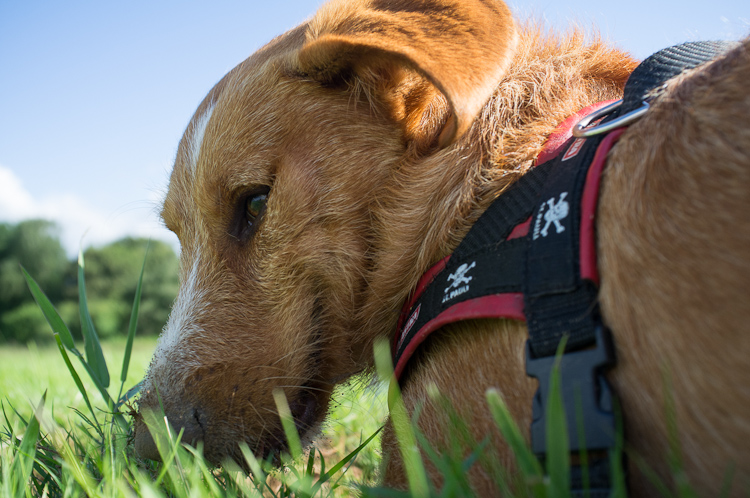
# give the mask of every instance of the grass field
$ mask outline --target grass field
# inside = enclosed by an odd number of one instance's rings
[[[466,464],[476,458],[464,453],[441,459],[449,492],[435,490],[425,481],[422,459],[414,459],[415,473],[411,491],[404,493],[377,487],[360,488],[361,484],[375,486],[380,458],[377,438],[362,448],[352,460],[348,460],[358,446],[381,426],[387,411],[384,384],[367,385],[360,379],[335,392],[332,413],[321,437],[313,448],[293,461],[287,460],[283,471],[274,471],[268,466],[255,464],[253,480],[237,469],[211,469],[196,452],[182,449],[173,434],[162,454],[167,464],[139,460],[133,453],[131,428],[108,423],[94,385],[79,368],[85,387],[99,414],[100,424],[86,423],[84,401],[57,349],[49,346],[4,346],[0,348],[0,395],[11,424],[3,420],[0,438],[0,497],[48,496],[175,497],[253,496],[306,498],[316,496],[350,497],[473,496],[465,481]],[[487,398],[499,427],[513,449],[520,466],[520,474],[500,485],[504,496],[568,497],[566,444],[557,443],[563,465],[547,477],[496,393],[488,393]],[[126,389],[140,380],[147,367],[155,345],[155,339],[138,339],[134,343]],[[115,340],[101,344],[114,380],[120,367],[125,340]],[[46,412],[54,411],[55,424],[45,423],[47,416],[30,416],[46,390]],[[695,497],[688,485],[674,493],[663,487],[664,496]],[[416,448],[415,433],[398,435],[407,450]],[[509,493],[507,486],[511,481],[520,493]],[[625,497],[624,483],[613,496]],[[120,383],[113,380],[112,395],[116,395]],[[400,416],[398,403],[392,417]],[[725,485],[721,496],[729,496]]]
[[[9,417],[11,427],[3,427],[3,433],[11,429],[20,436],[29,431],[21,421],[31,419],[37,405],[46,391],[45,409],[62,431],[67,432],[75,443],[90,444],[79,431],[84,424],[80,413],[85,413],[87,409],[83,398],[50,334],[50,344],[4,345],[0,346],[0,398]],[[312,474],[319,475],[322,469],[320,459],[329,467],[343,459],[381,426],[387,411],[384,386],[379,384],[366,384],[360,380],[343,387],[334,394],[331,415],[316,445],[317,459]],[[336,478],[341,480],[335,489],[325,488],[325,492],[335,496],[351,496],[356,494],[356,483],[375,483],[380,458],[377,441],[371,441],[346,468],[346,472],[338,472]],[[147,368],[156,343],[156,338],[141,338],[134,341],[125,389],[131,387],[141,380]],[[114,380],[121,367],[125,342],[124,338],[102,342],[102,349],[113,378],[110,394],[115,397],[120,384]],[[104,414],[104,404],[96,399],[96,388],[78,363],[74,360],[81,379],[97,410]],[[271,475],[267,480],[269,488],[264,495],[286,496],[279,477]],[[153,466],[132,460],[148,474],[154,472]],[[0,487],[0,496],[9,496],[7,488]],[[132,454],[132,447],[126,453]]]
[[[69,329],[33,277],[24,271],[29,288],[51,328],[49,343],[22,346],[3,344],[0,348],[0,399],[3,417],[0,426],[0,496],[192,496],[350,496],[358,483],[373,483],[380,459],[376,437],[386,414],[385,385],[358,378],[333,393],[329,419],[316,446],[303,453],[285,399],[277,399],[291,454],[280,455],[282,467],[258,461],[249,453],[244,456],[253,478],[236,468],[214,469],[203,460],[200,450],[182,446],[179,442],[181,435],[165,424],[166,419],[154,414],[147,422],[159,448],[162,462],[156,463],[139,459],[132,448],[133,427],[130,404],[118,402],[119,397],[142,379],[156,345],[155,338],[136,338],[143,272],[138,282],[127,338],[101,343],[89,313],[85,287],[83,257],[81,253],[78,272],[81,324],[85,344],[75,344]]]
[[[81,410],[86,408],[83,399],[67,369],[50,331],[49,343],[45,344],[32,343],[28,346],[4,344],[0,346],[0,399],[5,403],[9,403],[25,416],[32,414],[32,406],[36,405],[47,390],[47,407],[54,410],[55,416],[59,422],[72,415],[71,407]],[[127,390],[141,380],[147,368],[156,343],[156,338],[135,339],[127,380],[125,384]],[[119,368],[122,362],[125,338],[106,341],[102,345],[107,364],[119,374]],[[88,392],[95,392],[94,383],[82,372],[81,378]]]

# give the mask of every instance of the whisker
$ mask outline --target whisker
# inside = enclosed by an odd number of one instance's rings
[[[260,380],[260,382],[263,382],[269,380],[290,379],[295,379],[300,381],[304,381],[308,380],[308,378],[303,376],[268,376],[270,377],[265,377]]]
[[[311,387],[311,386],[289,385],[281,385],[280,388],[291,388],[309,391],[328,392],[327,390],[319,388]]]

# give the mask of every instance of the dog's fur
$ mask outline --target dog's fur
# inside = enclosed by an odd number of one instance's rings
[[[324,6],[313,19],[271,42],[224,77],[200,105],[181,142],[163,209],[164,222],[181,238],[181,290],[148,372],[140,402],[141,410],[163,405],[171,423],[185,430],[185,442],[203,441],[206,457],[215,462],[238,456],[238,443],[244,441],[260,455],[278,449],[283,438],[271,391],[281,388],[308,439],[325,416],[334,385],[371,367],[373,342],[393,332],[401,306],[423,271],[452,251],[492,200],[528,169],[555,125],[587,104],[619,96],[635,61],[600,41],[586,42],[579,32],[555,35],[515,23],[504,5],[485,0],[339,0]],[[750,471],[750,396],[748,392],[750,343],[750,102],[746,90],[750,75],[750,41],[720,59],[672,79],[646,116],[627,131],[609,156],[598,217],[602,312],[615,337],[619,363],[609,376],[621,397],[625,415],[633,495],[655,493],[637,464],[641,462],[671,486],[666,400],[673,399],[686,475],[701,495],[716,495],[726,469],[735,464],[735,489],[746,488]],[[403,393],[408,410],[424,404],[419,423],[430,441],[439,445],[450,431],[447,420],[427,394],[433,385],[462,411],[477,439],[493,433],[492,449],[508,469],[514,464],[489,415],[484,392],[492,386],[500,391],[519,425],[528,429],[535,382],[524,374],[523,345],[528,335],[523,324],[502,319],[451,324],[429,341],[412,364]],[[384,436],[386,483],[404,487],[405,479],[390,427]],[[270,186],[267,209],[258,227],[247,231],[243,214],[247,197]],[[478,495],[492,494],[493,476],[476,464],[469,475]],[[154,446],[140,417],[136,419],[136,444],[141,455],[155,456]]]

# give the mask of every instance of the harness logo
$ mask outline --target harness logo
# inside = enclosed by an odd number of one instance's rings
[[[585,138],[577,138],[571,145],[563,157],[561,161],[562,162],[566,161],[578,155],[582,148],[586,140]]]
[[[473,278],[472,276],[467,276],[467,273],[476,266],[476,262],[472,262],[470,265],[465,263],[459,266],[456,271],[448,276],[447,282],[449,285],[444,290],[444,296],[442,300],[442,304],[456,297],[469,291],[469,284]]]
[[[535,221],[535,225],[533,235],[533,240],[537,240],[540,236],[547,237],[549,233],[549,229],[553,223],[558,234],[566,230],[560,222],[568,216],[570,208],[568,203],[565,199],[569,193],[565,192],[560,195],[559,199],[556,203],[554,197],[547,200],[540,210]],[[545,225],[541,227],[542,218],[546,221]],[[545,204],[547,207],[546,211],[544,208]]]

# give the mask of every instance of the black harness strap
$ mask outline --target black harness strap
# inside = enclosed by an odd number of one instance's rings
[[[619,135],[619,130],[608,138],[604,135],[570,140],[556,157],[530,170],[495,201],[479,219],[451,256],[430,272],[402,314],[393,348],[397,379],[404,372],[406,361],[429,333],[452,321],[483,317],[526,319],[529,332],[527,347],[527,374],[539,380],[539,389],[534,399],[531,437],[533,450],[543,460],[547,451],[546,406],[555,354],[560,343],[565,340],[564,354],[559,359],[562,390],[571,452],[587,451],[606,455],[594,458],[586,472],[577,465],[573,466],[571,479],[573,496],[607,497],[611,492],[610,459],[615,446],[615,419],[613,411],[613,394],[604,377],[603,370],[614,365],[615,359],[611,335],[602,322],[597,300],[598,280],[582,270],[582,245],[595,246],[593,229],[582,230],[585,218],[594,216],[595,209],[581,200],[591,192],[593,180],[598,194],[598,176],[592,180],[592,171],[602,168],[607,149]],[[632,74],[626,86],[623,106],[603,120],[613,120],[641,106],[671,77],[716,57],[735,44],[722,42],[695,42],[666,49],[646,59]]]
[[[548,163],[552,170],[532,217],[532,227],[528,236],[528,248],[525,260],[525,276],[522,288],[525,300],[525,312],[529,329],[529,343],[533,357],[553,356],[564,334],[568,336],[566,351],[573,351],[593,343],[595,329],[601,323],[596,303],[597,289],[592,283],[581,279],[579,259],[581,200],[589,166],[601,140],[586,140],[575,157],[566,160],[567,155],[560,155]]]
[[[553,356],[564,334],[568,336],[565,351],[572,351],[593,345],[595,341],[595,331],[601,322],[597,302],[597,289],[593,282],[581,280],[578,263],[580,226],[572,222],[565,232],[541,238],[535,228],[528,254],[524,291],[531,352],[533,357]],[[602,121],[607,122],[638,108],[647,100],[669,79],[684,71],[711,60],[735,45],[734,42],[693,42],[667,48],[649,57],[634,70],[626,85],[622,105]],[[548,212],[553,202],[569,203],[571,213],[565,220],[580,220],[580,202],[573,202],[581,197],[587,170],[605,134],[584,141],[575,161],[566,161],[563,155],[552,160],[556,163],[542,196],[547,202],[541,204],[533,216],[538,225],[541,216]],[[567,198],[557,202],[564,194]]]
[[[666,81],[686,70],[691,69],[716,58],[740,44],[738,42],[718,41],[702,41],[698,42],[690,42],[666,48],[652,55],[643,61],[634,71],[629,78],[623,100],[623,106],[618,110],[620,115],[640,107],[643,101],[656,95]],[[613,114],[612,119],[619,115]]]
[[[522,238],[505,241],[513,228],[529,217],[550,171],[550,164],[535,168],[521,178],[493,203],[474,225],[469,233],[458,246],[443,270],[438,274],[410,309],[411,317],[416,309],[420,311],[414,321],[408,322],[409,330],[401,330],[393,364],[397,365],[404,351],[418,333],[431,321],[457,304],[488,295],[506,293],[520,293],[524,274],[521,262],[526,251],[526,240]]]

